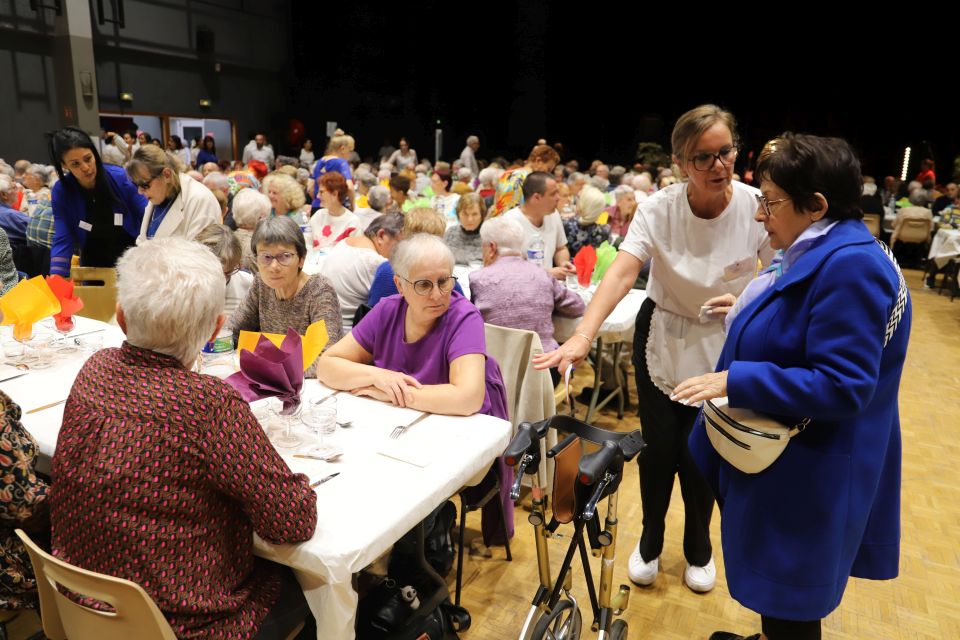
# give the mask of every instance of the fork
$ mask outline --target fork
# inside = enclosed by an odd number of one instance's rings
[[[399,438],[406,430],[430,416],[431,414],[427,413],[423,413],[407,425],[398,425],[391,433],[389,437],[393,439]]]

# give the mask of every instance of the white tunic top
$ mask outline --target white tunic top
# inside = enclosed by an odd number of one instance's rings
[[[644,262],[653,259],[646,293],[656,304],[647,345],[647,362],[652,381],[666,394],[686,378],[713,371],[724,342],[723,323],[716,319],[702,324],[698,319],[700,308],[707,299],[727,293],[739,295],[756,274],[758,260],[768,265],[774,253],[762,224],[754,220],[757,189],[734,181],[732,198],[726,209],[715,219],[703,219],[694,215],[688,203],[686,183],[672,185],[655,193],[641,203],[620,248]]]

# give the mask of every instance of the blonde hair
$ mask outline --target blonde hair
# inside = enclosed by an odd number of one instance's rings
[[[278,172],[274,172],[264,177],[261,188],[263,193],[266,194],[272,184],[276,184],[277,188],[283,199],[288,205],[287,211],[276,211],[277,215],[281,215],[294,210],[298,210],[305,204],[306,200],[305,194],[303,189],[296,179],[285,173]]]
[[[419,233],[426,233],[443,238],[446,228],[446,221],[444,216],[433,208],[425,207],[416,207],[407,212],[404,216],[403,237],[410,237]]]
[[[341,133],[338,135],[334,135],[331,139],[328,146],[329,152],[335,152],[345,146],[349,146],[352,151],[355,147],[355,142],[354,137]]]
[[[139,181],[141,171],[153,178],[160,176],[164,169],[170,169],[172,176],[167,182],[168,188],[174,197],[180,193],[181,187],[179,175],[185,167],[180,159],[156,145],[148,144],[140,147],[134,154],[132,158],[126,165],[126,173],[134,182]]]
[[[579,194],[577,203],[578,215],[578,222],[583,225],[594,224],[606,207],[606,202],[604,194],[598,189],[588,184],[582,188]]]
[[[694,108],[681,115],[674,127],[671,138],[672,153],[678,164],[682,166],[688,159],[692,149],[707,130],[718,122],[723,124],[727,127],[735,142],[737,137],[736,130],[736,120],[732,113],[712,104],[705,104]]]

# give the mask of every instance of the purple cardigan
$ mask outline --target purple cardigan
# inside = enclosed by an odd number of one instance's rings
[[[534,331],[539,334],[544,351],[554,350],[559,346],[553,335],[554,331],[552,316],[556,314],[567,317],[578,317],[584,314],[585,305],[580,296],[555,279],[544,269],[518,256],[501,256],[492,264],[469,275],[471,296],[486,323],[511,328]]]

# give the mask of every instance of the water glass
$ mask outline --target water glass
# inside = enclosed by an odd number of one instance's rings
[[[76,338],[82,350],[85,357],[89,357],[101,349],[103,345],[103,338],[102,334],[92,334]]]

